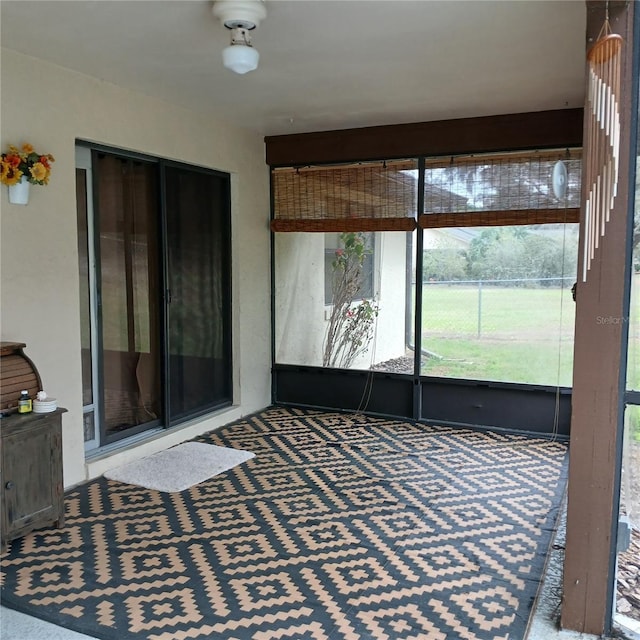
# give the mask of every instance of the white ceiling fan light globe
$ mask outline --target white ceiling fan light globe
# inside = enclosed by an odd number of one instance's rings
[[[238,74],[245,74],[256,69],[259,62],[259,52],[252,47],[240,44],[232,44],[224,49],[222,53],[223,64],[225,67]]]
[[[264,0],[215,0],[212,9],[213,13],[231,33],[231,44],[222,51],[223,66],[238,74],[245,74],[256,69],[259,62],[259,52],[251,46],[251,31],[256,29],[260,23],[266,16],[266,9]]]

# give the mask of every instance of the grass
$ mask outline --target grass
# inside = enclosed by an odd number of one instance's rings
[[[423,297],[423,329],[428,333],[450,335],[452,331],[477,337],[479,329],[481,337],[515,337],[523,339],[529,336],[539,336],[542,332],[548,336],[557,335],[562,313],[563,334],[572,335],[575,316],[575,304],[572,299],[570,290],[550,289],[501,288],[484,286],[480,291],[478,287],[460,287],[436,285],[427,285]]]
[[[423,349],[442,357],[425,359],[421,373],[429,375],[571,387],[572,382],[575,306],[569,289],[547,288],[508,288],[484,286],[481,290],[476,286],[458,286],[426,284],[423,293]],[[640,389],[640,275],[634,278],[629,346],[627,388]]]
[[[640,444],[640,406],[633,406],[629,405],[626,409],[628,413],[629,429],[629,435],[632,440],[636,443]],[[640,472],[640,468],[638,471]]]
[[[559,359],[557,343],[544,343],[502,342],[485,339],[458,339],[436,338],[431,340],[427,339],[425,348],[444,357],[441,361],[430,357],[423,366],[422,373],[427,375],[449,377],[526,383],[530,384],[571,386],[572,376],[572,344],[563,341]]]

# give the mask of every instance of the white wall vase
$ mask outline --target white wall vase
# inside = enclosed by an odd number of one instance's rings
[[[24,205],[28,204],[29,196],[29,190],[30,184],[27,179],[23,176],[20,181],[16,184],[8,187],[9,193],[9,203],[16,204]]]

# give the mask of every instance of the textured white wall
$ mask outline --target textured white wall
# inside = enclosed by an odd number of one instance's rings
[[[148,454],[266,406],[270,399],[269,171],[265,161],[262,137],[202,114],[195,113],[13,51],[1,49],[0,143],[3,150],[10,144],[32,143],[38,151],[50,153],[56,157],[49,186],[32,186],[28,206],[9,205],[6,186],[1,186],[0,331],[1,340],[26,342],[26,354],[35,362],[48,393],[70,411],[63,416],[63,442],[65,486],[71,486],[125,461]],[[85,467],[82,423],[79,306],[74,150],[77,138],[221,170],[232,174],[233,336],[235,408],[168,433],[152,442]]]
[[[386,232],[377,234],[379,265],[379,312],[377,323],[375,350],[373,354],[368,353],[364,355],[370,365],[372,356],[374,364],[405,355],[405,320],[406,290],[406,257],[407,253],[405,232]]]
[[[274,250],[275,270],[275,326],[276,362],[286,364],[301,364],[315,366],[322,366],[322,345],[326,328],[324,317],[324,233],[276,233]]]

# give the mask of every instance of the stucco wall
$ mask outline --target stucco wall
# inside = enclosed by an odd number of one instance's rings
[[[280,363],[322,366],[322,343],[326,328],[324,317],[324,233],[276,233],[274,245],[275,277],[275,326],[276,362]]]
[[[405,355],[405,330],[406,278],[407,238],[405,232],[386,232],[378,235],[380,264],[379,279],[379,305],[380,309],[377,324],[374,364],[382,362]]]
[[[67,488],[103,472],[107,468],[169,446],[268,405],[270,397],[269,254],[269,184],[262,137],[220,121],[2,48],[0,134],[2,150],[9,144],[32,143],[38,151],[54,154],[55,160],[49,186],[32,186],[29,205],[9,205],[6,186],[1,186],[0,333],[2,340],[26,342],[26,352],[39,369],[46,391],[69,411],[63,417],[64,480]],[[77,250],[74,147],[77,138],[217,169],[232,174],[233,330],[235,407],[207,419],[197,421],[140,446],[85,465],[82,422],[78,266]]]

